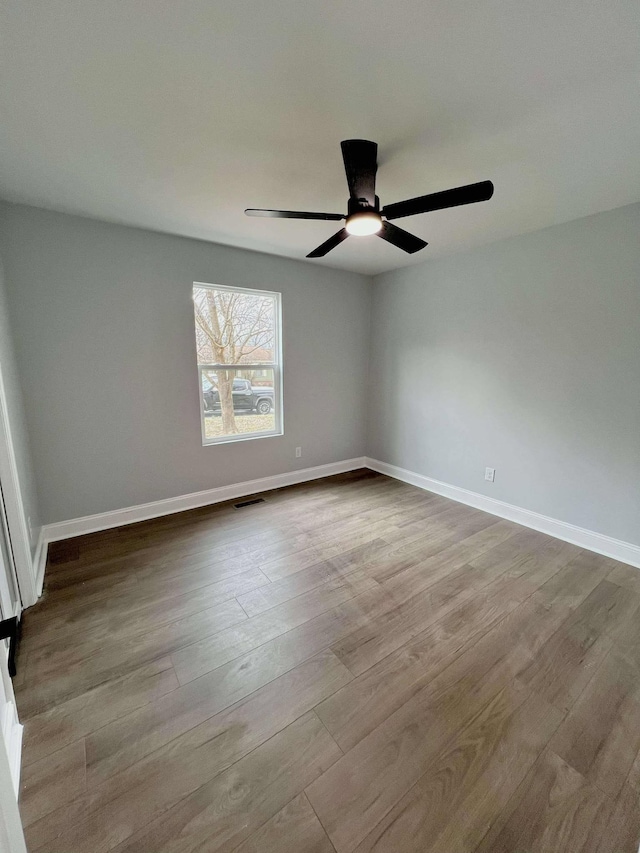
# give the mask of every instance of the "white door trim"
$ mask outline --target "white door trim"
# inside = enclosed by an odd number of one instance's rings
[[[28,607],[37,601],[36,585],[34,576],[29,534],[24,513],[24,508],[11,432],[5,391],[2,374],[2,365],[0,365],[0,476],[4,496],[11,548],[23,607]]]
[[[27,853],[26,845],[17,802],[15,796],[8,758],[4,743],[0,743],[0,850],[10,853]]]
[[[21,757],[22,727],[18,720],[13,689],[7,666],[7,649],[4,642],[0,640],[0,850],[9,853],[26,853],[26,846],[17,802],[18,798]]]

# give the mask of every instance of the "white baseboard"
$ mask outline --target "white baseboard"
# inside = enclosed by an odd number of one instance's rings
[[[42,552],[37,576],[39,584],[44,577],[44,565],[46,561],[46,547],[47,543],[125,525],[204,506],[284,487],[346,472],[367,466],[364,457],[356,458],[298,470],[148,503],[61,522],[44,525],[41,532],[42,549],[38,547],[38,553]]]
[[[364,464],[370,469],[415,486],[544,533],[630,565],[640,568],[640,546],[620,540],[586,529],[474,492],[433,479],[396,466],[367,457]]]
[[[2,716],[2,733],[8,757],[12,781],[17,799],[19,792],[19,786],[21,763],[21,751],[22,745],[23,727],[18,721],[16,708],[13,702],[9,701],[4,705]]]

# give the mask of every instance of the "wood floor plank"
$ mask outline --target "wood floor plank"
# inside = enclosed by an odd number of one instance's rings
[[[520,566],[523,571],[529,571],[542,562],[546,563],[551,559],[558,559],[562,561],[578,554],[578,547],[532,530],[521,528],[516,536],[508,538],[505,542],[498,545],[491,551],[482,553],[469,561],[475,566],[495,569],[514,570]]]
[[[518,678],[565,712],[570,709],[612,647],[613,642],[609,634],[620,624],[624,624],[638,608],[639,602],[634,594],[605,580],[601,582],[541,649],[535,659],[518,673]]]
[[[640,572],[634,567],[623,564],[610,560],[609,563],[612,568],[606,579],[635,593],[640,595]]]
[[[421,853],[425,850],[473,850],[485,827],[496,818],[538,757],[559,719],[557,711],[536,696],[523,694],[506,689],[494,698],[447,746],[430,765],[422,777],[357,847],[357,853],[396,853]],[[510,851],[529,848],[516,845]]]
[[[407,571],[411,573],[410,583],[405,582],[404,571],[382,585],[398,602],[398,606],[372,623],[365,626],[333,647],[333,651],[354,674],[358,675],[409,641],[428,626],[493,582],[493,575],[489,571],[466,564],[458,567],[461,556],[445,556],[443,551],[434,558]],[[477,550],[478,544],[470,546]]]
[[[640,606],[632,617],[624,621],[618,622],[615,626],[611,626],[608,633],[612,640],[615,648],[631,662],[640,668]]]
[[[325,562],[331,563],[337,569],[341,569],[367,567],[367,561],[374,558],[389,546],[386,540],[379,537],[370,538],[370,533],[363,542],[355,545],[352,537],[340,544],[335,544],[331,547],[323,547],[316,545],[302,551],[273,560],[261,563],[261,570],[274,582],[285,578],[318,563]]]
[[[381,520],[362,524],[352,519],[336,524],[328,525],[326,529],[314,530],[301,534],[277,545],[251,552],[253,557],[260,565],[268,566],[277,560],[297,554],[303,554],[308,549],[318,553],[321,560],[328,560],[345,552],[345,541],[349,542],[352,549],[366,546],[373,542],[380,543],[387,532],[397,530],[396,526],[388,521],[388,510]]]
[[[71,827],[86,819],[89,813],[89,807],[88,798],[86,794],[74,799],[25,827],[25,837],[29,853],[53,853],[57,851],[63,853],[64,848],[58,846],[59,840]]]
[[[603,834],[597,853],[637,853],[640,845],[640,798],[638,790],[625,783],[615,803],[612,814]]]
[[[531,770],[514,797],[515,807],[506,821],[498,833],[492,828],[477,849],[477,853],[512,853],[516,850],[526,850],[532,853],[556,853],[560,850],[575,853],[593,853],[597,850],[612,812],[613,803],[602,791],[587,782],[580,774],[549,749]]]
[[[640,669],[613,648],[598,668],[550,743],[551,749],[589,781],[614,798],[619,794],[640,749]]]
[[[261,548],[278,543],[286,543],[291,536],[301,534],[293,522],[279,528],[274,522],[264,527],[246,524],[200,533],[195,529],[187,529],[181,537],[170,531],[165,534],[156,532],[152,539],[147,538],[142,546],[138,539],[132,538],[109,544],[96,552],[92,550],[87,551],[80,560],[55,569],[47,580],[47,588],[56,593],[65,586],[76,586],[81,583],[90,583],[101,578],[108,583],[112,575],[117,575],[123,572],[148,574],[153,571],[161,572],[178,563],[197,565],[204,562],[243,565],[247,569],[254,565],[253,554]]]
[[[46,711],[27,720],[25,724],[23,755],[23,767],[28,765],[76,741],[139,708],[160,699],[180,686],[169,656],[154,661],[117,679],[111,680],[66,702],[61,703]]]
[[[280,636],[156,700],[141,707],[88,735],[86,739],[87,778],[89,787],[95,786],[110,776],[133,764],[226,708],[238,702],[325,649],[341,625],[335,620],[324,619],[315,624],[307,623],[298,629]]]
[[[352,600],[356,602],[353,606],[358,613],[364,608],[376,610],[394,606],[393,600],[375,583],[363,575],[351,581],[347,579],[318,587],[308,593],[282,604],[198,642],[183,646],[171,656],[176,672],[181,683],[186,683],[234,659],[260,645]]]
[[[173,853],[193,853],[205,850],[209,853],[229,853],[238,849],[268,851],[333,850],[326,846],[327,838],[302,791],[342,754],[312,711],[296,721],[211,781],[198,789],[117,848],[115,853],[148,853],[157,849]]]
[[[579,553],[563,566],[562,571],[554,573],[539,589],[536,593],[536,599],[551,607],[567,607],[572,610],[584,602],[587,598],[608,575],[609,571],[608,559],[594,553],[580,550]],[[540,572],[544,573],[544,569],[537,568],[523,575],[519,575],[517,579],[526,581]],[[623,622],[621,626],[627,624]]]
[[[336,655],[354,675],[359,675],[416,636],[428,625],[433,623],[455,605],[456,601],[454,594],[447,598],[450,589],[448,586],[440,598],[439,589],[434,592],[428,590],[401,604],[389,609],[378,617],[375,623],[366,624],[334,645],[332,649]]]
[[[316,711],[343,750],[347,751],[418,692],[458,655],[491,629],[521,603],[517,598],[508,599],[501,591],[496,592],[488,588],[461,604],[418,635],[410,642],[381,660],[334,694],[317,707]]]
[[[408,557],[416,551],[419,560],[424,560],[447,547],[473,535],[488,526],[500,524],[502,529],[510,528],[511,533],[521,529],[516,525],[512,525],[508,522],[500,522],[481,513],[452,503],[441,497],[438,504],[429,503],[420,507],[396,522],[391,531],[385,534],[388,544],[380,553],[372,556],[368,567],[372,575],[379,580],[386,580],[404,567],[399,565],[401,556]]]
[[[281,617],[271,621],[258,616],[244,624],[247,631],[223,631],[214,647],[213,639],[206,644],[199,644],[196,648],[202,653],[190,656],[190,646],[175,655],[180,683],[185,684],[231,662],[236,661],[255,650],[272,643],[277,647],[285,649],[296,643],[299,648],[296,654],[309,657],[328,647],[387,608],[394,606],[394,602],[378,589],[370,589],[308,619],[300,619],[300,613],[296,613],[293,626]]]
[[[535,661],[546,644],[578,609],[588,596],[588,591],[568,597],[558,597],[554,592],[548,595],[546,591],[549,585],[555,586],[553,578],[504,617],[496,626],[482,636],[463,654],[458,656],[420,691],[411,702],[418,704],[430,705],[438,695],[445,693],[457,685],[461,699],[466,696],[469,700],[475,696],[476,684],[487,684],[504,678],[508,681],[516,677],[531,663]],[[391,720],[398,718],[394,715]]]
[[[89,815],[60,836],[59,845],[67,853],[105,853],[128,838],[292,723],[349,680],[351,676],[331,653],[323,653],[270,683],[246,699],[183,734],[131,766],[112,776],[90,792]]]
[[[457,658],[421,690],[363,739],[307,790],[310,801],[337,849],[353,849],[418,780],[425,768],[467,722],[514,680],[514,676],[531,657],[532,650],[541,645],[563,616],[537,605],[525,604],[515,610],[464,654]],[[508,642],[519,633],[529,638],[529,644]],[[557,711],[556,728],[563,716]],[[530,693],[530,688],[521,688],[523,695]]]
[[[334,584],[341,587],[345,581],[349,583],[357,582],[359,591],[375,587],[375,582],[360,570],[348,571],[341,571],[329,562],[322,562],[280,581],[256,588],[246,593],[237,595],[237,599],[249,617],[255,616],[278,605],[299,597],[319,587],[331,589]]]
[[[521,599],[535,590],[580,552],[578,548],[552,540],[543,544],[549,552],[547,561],[535,561],[533,555],[531,537],[520,533],[515,536],[516,542],[509,543],[515,531],[509,523],[498,522],[464,538],[462,542],[439,551],[432,557],[393,576],[382,585],[399,601],[399,607],[346,639],[332,649],[353,673],[358,675],[412,638],[418,631],[415,626],[425,627],[464,600],[490,584],[496,576],[507,574],[509,580],[526,576],[527,585],[523,593],[517,593]],[[465,564],[468,558],[476,558],[472,564]],[[428,595],[419,595],[423,590],[432,590]],[[510,601],[510,593],[506,593],[504,601]],[[497,551],[499,556],[494,559],[490,556]],[[483,554],[482,562],[477,558]]]
[[[484,574],[480,575],[470,567],[465,566],[456,573],[451,573],[432,585],[418,591],[416,595],[408,597],[403,593],[403,601],[373,622],[363,627],[332,647],[333,651],[355,675],[360,674],[403,645],[454,608],[458,604],[468,599],[480,588],[490,581]]]
[[[21,775],[20,794],[20,810],[23,824],[27,826],[63,805],[83,795],[86,790],[86,767],[85,744],[83,738],[58,751],[23,768]]]
[[[627,784],[634,788],[640,796],[640,750],[635,758],[627,778]]]
[[[379,582],[390,581],[406,570],[414,569],[414,576],[420,577],[423,570],[415,568],[428,560],[434,560],[434,569],[438,564],[435,559],[440,557],[444,561],[451,558],[451,565],[458,568],[468,562],[470,556],[478,554],[517,532],[517,526],[505,521],[498,521],[483,514],[474,515],[467,519],[460,515],[460,509],[456,508],[455,524],[450,515],[450,510],[439,513],[435,516],[386,532],[384,537],[388,544],[386,548],[373,555],[366,565],[366,571]]]
[[[244,555],[232,560],[217,561],[215,548],[191,555],[178,555],[172,558],[165,555],[153,559],[131,558],[120,558],[115,562],[105,565],[89,565],[84,573],[87,577],[72,573],[69,577],[45,582],[44,597],[34,608],[34,614],[38,619],[46,622],[53,616],[65,613],[67,608],[76,609],[78,595],[86,596],[88,602],[103,602],[116,594],[135,593],[144,586],[162,581],[169,596],[188,592],[255,568],[256,564],[252,557]]]
[[[461,725],[461,715],[471,714],[477,705],[488,701],[532,660],[571,612],[566,601],[549,608],[533,597],[514,610],[495,628],[484,636],[466,653],[460,656],[346,755],[339,763],[313,785],[308,793],[325,826],[322,808],[313,798],[318,794],[342,814],[365,813],[369,802],[375,805],[374,819],[367,831],[382,818],[381,810],[384,803],[394,804],[416,780],[417,769],[412,763],[423,748],[420,733],[431,748],[437,740],[436,733],[443,728],[446,736],[448,724]],[[387,765],[398,769],[400,777],[395,783],[392,776],[379,777],[368,769]],[[368,771],[363,773],[358,770],[363,759]],[[334,802],[338,791],[340,803]],[[343,767],[345,775],[337,777]]]
[[[182,594],[164,594],[163,582],[156,582],[153,598],[149,601],[149,591],[139,584],[134,591],[123,595],[112,596],[100,607],[76,611],[49,622],[44,630],[40,630],[41,643],[37,654],[32,655],[32,664],[36,665],[43,659],[50,660],[57,650],[69,648],[69,639],[81,631],[90,636],[83,644],[85,648],[98,648],[116,632],[122,637],[133,636],[150,631],[161,625],[176,621],[213,607],[269,584],[268,579],[258,568],[247,571]]]
[[[63,598],[66,590],[77,592],[80,585],[84,588],[99,588],[101,584],[107,587],[124,580],[152,580],[159,577],[170,577],[185,571],[195,571],[200,569],[209,568],[211,574],[208,582],[213,582],[254,567],[255,563],[251,555],[244,554],[238,557],[221,559],[217,547],[208,543],[204,546],[190,542],[174,553],[167,549],[159,549],[151,554],[147,553],[127,553],[102,560],[91,561],[80,567],[73,565],[64,571],[59,569],[46,581],[46,589],[51,598]]]
[[[485,525],[479,530],[474,529],[479,525],[475,525],[471,533],[468,529],[456,531],[454,541],[450,530],[445,542],[436,538],[439,547],[431,548],[422,544],[421,552],[424,558],[402,570],[397,571],[390,577],[382,577],[379,571],[370,571],[373,577],[382,582],[386,582],[386,587],[393,590],[398,597],[417,591],[425,586],[425,579],[431,583],[466,565],[471,565],[471,561],[479,555],[491,550],[501,543],[519,534],[517,527],[509,522],[503,521],[495,521]]]
[[[293,800],[268,822],[236,849],[235,853],[334,853],[334,848],[303,793]]]
[[[118,638],[111,643],[103,645],[96,651],[89,642],[89,650],[84,649],[83,644],[75,644],[57,654],[42,658],[36,664],[30,659],[38,652],[30,652],[29,667],[32,680],[20,687],[20,706],[21,716],[26,719],[55,705],[86,692],[109,680],[117,678],[159,657],[164,657],[204,636],[211,636],[224,629],[225,625],[234,625],[247,619],[246,615],[234,598],[217,606],[140,635],[133,643],[131,638]]]

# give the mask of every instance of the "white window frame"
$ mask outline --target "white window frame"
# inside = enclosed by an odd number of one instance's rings
[[[193,281],[193,288],[207,288],[213,290],[233,292],[249,295],[269,296],[274,298],[274,317],[275,321],[274,340],[274,355],[276,359],[272,362],[232,364],[199,364],[196,351],[196,360],[201,432],[203,446],[211,446],[264,438],[276,437],[284,435],[283,396],[283,385],[282,378],[283,368],[282,345],[282,301],[280,292]],[[242,370],[272,370],[273,374],[275,426],[273,430],[210,438],[206,437],[204,403],[202,389],[202,370],[216,371],[225,369]]]

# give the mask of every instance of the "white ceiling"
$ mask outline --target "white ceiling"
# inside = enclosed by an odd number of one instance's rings
[[[12,200],[299,258],[336,231],[336,223],[251,219],[242,214],[246,206],[345,212],[347,192],[339,145],[342,138],[367,137],[379,143],[378,191],[383,204],[484,179],[494,180],[495,194],[490,202],[406,219],[397,223],[429,241],[430,247],[411,257],[375,237],[349,239],[318,264],[374,273],[640,200],[640,7],[637,0],[349,0],[1,0],[0,196]]]

